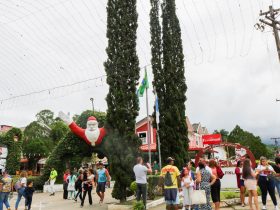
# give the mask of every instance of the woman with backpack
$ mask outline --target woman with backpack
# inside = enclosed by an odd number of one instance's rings
[[[77,192],[74,200],[77,201],[78,195],[80,199],[82,202],[82,190],[83,174],[83,170],[81,169],[80,168],[78,177],[75,183],[75,189]]]
[[[68,200],[73,200],[75,197],[75,183],[77,178],[75,174],[74,175],[73,171],[71,171],[70,174],[67,179],[68,183],[67,192],[68,190]]]
[[[215,182],[211,187],[211,194],[212,200],[215,206],[215,210],[219,210],[220,208],[220,194],[221,186],[220,177],[221,179],[223,175],[221,175],[220,169],[217,163],[214,159],[211,159],[209,162],[209,167],[211,168],[212,174],[216,177],[216,181]]]
[[[26,197],[25,196],[24,192],[26,187],[27,181],[27,173],[26,171],[22,171],[20,174],[20,177],[18,181],[16,182],[14,187],[17,192],[18,192],[18,196],[15,204],[15,210],[18,210],[18,207],[22,197],[22,196]]]

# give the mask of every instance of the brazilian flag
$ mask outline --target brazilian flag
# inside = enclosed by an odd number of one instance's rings
[[[145,68],[145,77],[144,77],[140,86],[137,92],[138,96],[141,97],[142,97],[145,91],[145,89],[148,89],[149,87],[147,74],[147,70]]]

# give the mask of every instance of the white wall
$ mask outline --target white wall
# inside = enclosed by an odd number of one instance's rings
[[[237,181],[235,171],[235,167],[226,167],[222,168],[222,169],[225,175],[224,176],[221,180],[221,188],[237,188]]]

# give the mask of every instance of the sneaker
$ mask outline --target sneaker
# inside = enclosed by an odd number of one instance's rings
[[[262,207],[262,210],[266,210],[267,209],[265,205]]]
[[[275,210],[279,210],[278,206],[275,206]]]

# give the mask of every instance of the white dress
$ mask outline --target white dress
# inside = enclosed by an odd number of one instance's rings
[[[192,205],[191,196],[193,192],[194,181],[192,180],[191,176],[187,176],[189,177],[183,177],[181,182],[181,186],[183,190],[184,200],[183,199],[183,204],[184,206],[188,205]],[[190,186],[188,188],[184,185],[186,184],[190,184]]]

